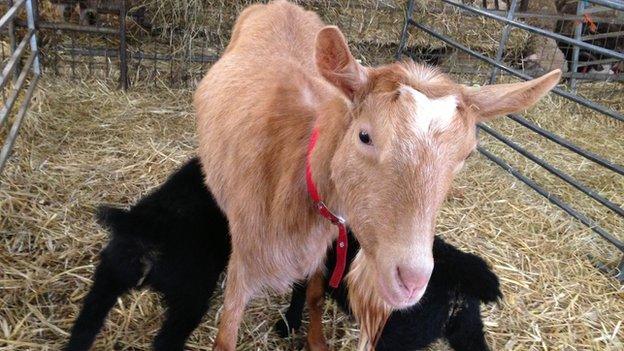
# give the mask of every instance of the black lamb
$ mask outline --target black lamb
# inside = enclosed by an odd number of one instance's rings
[[[443,336],[456,351],[480,351],[489,350],[484,336],[479,303],[491,303],[502,297],[498,279],[485,262],[478,256],[460,251],[437,236],[433,245],[434,267],[427,290],[419,303],[409,309],[392,313],[384,328],[376,348],[377,351],[409,351],[422,349]],[[291,304],[284,315],[285,319],[277,322],[275,329],[280,336],[285,337],[292,331],[296,331],[300,327],[306,291],[306,283],[294,285]],[[325,282],[325,293],[335,300],[343,311],[349,312],[348,293],[344,280],[337,289],[333,289]],[[348,262],[352,262],[359,248],[359,244],[349,232]],[[335,260],[335,247],[328,254],[326,271],[331,273]]]
[[[72,351],[89,349],[116,299],[131,289],[147,287],[161,294],[167,307],[166,318],[154,342],[154,350],[183,350],[185,342],[209,308],[209,303],[220,275],[225,269],[231,248],[227,220],[203,182],[203,176],[198,159],[194,158],[175,173],[163,184],[128,210],[104,206],[97,211],[98,222],[109,229],[112,235],[110,241],[100,254],[100,262],[95,271],[93,286],[84,301],[83,307],[72,329],[70,339],[64,350]],[[435,266],[427,292],[420,304],[407,311],[393,313],[384,330],[377,350],[412,350],[424,347],[441,336],[445,336],[456,350],[486,350],[479,310],[480,301],[491,302],[501,296],[497,277],[490,271],[485,262],[476,256],[463,253],[437,237],[434,243]],[[305,286],[296,286],[293,292],[292,302],[286,315],[290,327],[298,330],[305,299]],[[342,286],[335,291],[327,291],[348,311],[346,289]],[[359,247],[354,237],[349,235],[349,260],[353,259]],[[286,324],[281,320],[277,327],[285,336]],[[327,262],[335,262],[334,252],[330,252]]]
[[[110,241],[100,254],[100,262],[94,274],[93,285],[85,299],[83,307],[72,329],[70,339],[64,350],[70,351],[85,350],[90,348],[109,311],[114,305],[118,297],[133,288],[147,287],[161,294],[167,307],[166,317],[153,344],[155,350],[183,350],[186,340],[199,323],[209,307],[209,302],[220,275],[227,265],[230,249],[227,220],[205,186],[199,162],[195,157],[169,178],[165,183],[128,210],[104,206],[99,208],[97,215],[98,222],[109,229],[112,235]]]

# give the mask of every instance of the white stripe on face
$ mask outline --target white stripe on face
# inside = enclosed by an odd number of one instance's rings
[[[433,129],[441,130],[447,128],[451,123],[455,115],[457,107],[457,101],[456,96],[452,95],[436,99],[430,99],[420,92],[409,86],[402,86],[400,89],[401,93],[407,93],[414,99],[415,103],[413,125],[416,132],[423,134],[427,134]]]

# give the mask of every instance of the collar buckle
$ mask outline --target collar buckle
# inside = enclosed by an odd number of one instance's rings
[[[314,204],[321,215],[329,220],[335,225],[345,225],[345,220],[341,217],[336,215],[332,212],[329,209],[323,201],[322,200],[317,202]]]

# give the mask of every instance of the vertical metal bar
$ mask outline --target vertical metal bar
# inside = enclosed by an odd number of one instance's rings
[[[174,53],[173,46],[170,45],[169,47],[172,59],[172,60],[169,61],[169,82],[170,86],[173,86],[175,81],[174,76],[174,63],[176,54]]]
[[[76,61],[76,57],[75,53],[76,45],[75,36],[70,36],[71,40],[71,45],[72,49],[70,52],[71,59],[70,66],[72,80],[76,80],[76,71],[75,67]]]
[[[576,74],[578,67],[578,63],[580,52],[579,46],[575,45],[573,49],[572,67],[571,72]],[[579,20],[575,24],[574,39],[579,40],[581,39],[583,28],[583,20]],[[585,9],[585,1],[579,0],[577,6],[577,16],[582,17]],[[570,85],[572,92],[576,92],[577,81],[573,75],[570,81]]]
[[[503,30],[500,42],[497,51],[495,60],[500,63],[502,59],[503,55],[510,33],[512,26],[507,23],[503,29]],[[518,0],[512,0],[507,14],[507,19],[514,20],[515,14],[516,8],[517,10]],[[499,75],[499,70],[496,66],[493,67],[490,75],[489,84],[495,83],[498,73]]]
[[[120,67],[120,82],[121,88],[125,91],[128,87],[128,72],[127,53],[126,30],[126,22],[127,0],[122,0],[120,6],[119,20],[120,30],[120,43],[119,47]]]
[[[108,79],[110,75],[111,68],[110,67],[110,59],[108,55],[108,50],[104,50],[104,55],[105,63],[104,67],[105,67],[104,77],[102,78],[107,79]]]
[[[152,57],[152,63],[153,63],[151,75],[150,79],[152,82],[154,87],[156,85],[158,73],[157,61],[155,57],[155,55],[153,59]]]
[[[353,31],[353,22],[354,16],[349,16],[349,20],[348,24],[346,28],[348,28],[346,33],[350,33],[346,35],[348,35],[352,33]],[[351,4],[350,1],[347,5],[347,8],[344,10],[349,11],[351,8]],[[341,29],[344,30],[345,30],[345,28]]]
[[[187,79],[190,74],[192,60],[191,59],[193,55],[193,40],[197,34],[196,32],[191,33],[191,38],[186,46],[185,44],[184,48],[185,54],[182,63],[178,69],[178,75],[179,85],[182,86],[185,84],[184,79]],[[181,72],[184,68],[186,72]]]
[[[35,35],[31,35],[30,42],[31,51],[36,53],[36,55],[33,64],[33,71],[38,77],[41,73],[41,69],[40,65],[38,48],[37,41],[35,19],[35,11],[33,7],[33,0],[27,0],[25,4],[26,8],[28,28],[35,31]]]
[[[415,4],[415,0],[409,0],[406,9],[405,20],[402,32],[398,49],[395,57],[396,61],[401,59],[404,51],[407,44],[407,40],[409,25],[412,20],[412,16]]]
[[[11,54],[13,54],[17,48],[17,45],[15,33],[15,19],[11,19],[11,20],[8,25],[8,30],[10,50]],[[13,75],[13,82],[15,83],[20,72],[20,69],[19,65],[15,65],[15,66],[12,73]],[[14,1],[12,0],[8,0],[8,8],[12,7],[14,5]]]
[[[617,279],[622,283],[624,284],[624,255],[623,255],[621,260],[617,268],[618,268],[619,273],[616,275],[616,279]]]
[[[202,57],[205,57],[206,55],[206,47],[208,40],[203,40],[202,43]],[[203,69],[205,68],[205,64],[203,62],[201,66],[202,68],[202,70],[200,70],[200,77],[195,76],[194,78],[193,76],[193,82],[191,83],[195,83],[197,80],[198,79],[202,79],[200,78],[203,73]],[[207,29],[203,29],[204,33],[204,35],[206,38],[208,34],[206,30]],[[191,87],[194,88],[196,84],[195,84]]]
[[[33,10],[33,15],[36,29],[39,30],[39,1],[37,0],[32,0]]]

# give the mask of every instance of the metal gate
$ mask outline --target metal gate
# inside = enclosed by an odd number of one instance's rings
[[[8,30],[10,50],[10,55],[4,55],[4,46],[2,55],[3,66],[0,78],[0,87],[2,91],[3,106],[0,110],[0,130],[3,136],[2,147],[0,151],[0,174],[10,154],[27,111],[39,78],[41,74],[37,45],[36,26],[36,7],[31,0],[19,0],[15,1],[9,0],[7,10],[0,20],[0,31]],[[15,20],[25,12],[26,25],[23,30],[16,29]],[[15,108],[19,101],[19,108]]]

